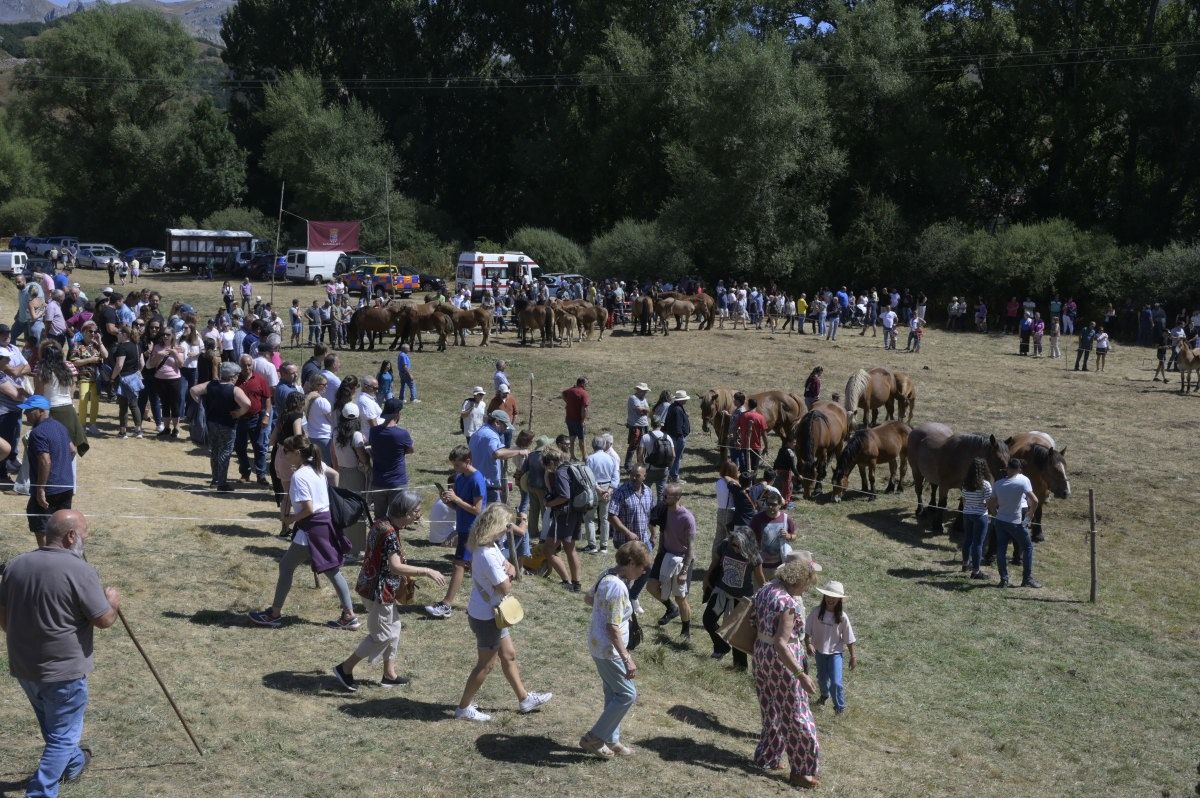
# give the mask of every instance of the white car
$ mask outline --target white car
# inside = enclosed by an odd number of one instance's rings
[[[109,244],[86,243],[80,244],[77,258],[77,264],[79,268],[96,269],[106,269],[111,262],[120,258],[120,254],[116,248]]]
[[[135,247],[125,251],[120,255],[127,263],[137,259],[142,268],[149,272],[160,272],[166,269],[166,255],[165,251],[144,247]]]

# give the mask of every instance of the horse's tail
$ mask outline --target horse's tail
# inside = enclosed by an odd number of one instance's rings
[[[803,439],[802,464],[807,467],[811,467],[815,466],[816,458],[813,427],[816,420],[820,414],[816,412],[810,411],[801,419],[799,436]]]
[[[851,417],[856,413],[859,401],[865,390],[870,378],[866,370],[860,369],[848,379],[843,400],[843,406]]]
[[[838,482],[853,468],[863,444],[867,432],[863,430],[853,435],[838,457],[833,476],[834,483]]]

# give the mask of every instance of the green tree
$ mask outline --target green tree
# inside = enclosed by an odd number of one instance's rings
[[[676,244],[665,237],[655,222],[623,219],[609,230],[593,239],[589,248],[586,274],[596,278],[617,276],[640,283],[657,278],[677,278],[692,271],[692,264]]]
[[[793,64],[790,49],[776,36],[761,42],[739,33],[694,68],[678,69],[670,88],[679,121],[667,150],[667,163],[675,187],[660,219],[664,229],[676,240],[688,242],[694,261],[709,269],[782,278],[812,260],[825,228],[829,185],[843,167],[841,153],[833,147],[823,84],[809,66]]]
[[[194,81],[196,61],[195,46],[180,25],[155,12],[131,6],[103,6],[72,15],[31,42],[31,60],[17,72],[18,109],[38,159],[53,166],[49,175],[57,188],[52,214],[55,223],[73,233],[131,243],[161,240],[162,230],[186,212],[200,217],[236,201],[244,188],[244,161],[220,113],[201,99]]]
[[[219,230],[233,230],[246,231],[273,246],[275,238],[277,226],[276,220],[267,218],[262,212],[256,209],[237,206],[231,206],[207,215],[199,225],[202,229]]]
[[[516,231],[507,241],[506,250],[523,252],[536,260],[543,273],[580,273],[586,266],[586,260],[582,248],[574,242],[555,231],[543,228],[525,227]]]

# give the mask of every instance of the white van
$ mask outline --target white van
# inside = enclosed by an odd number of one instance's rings
[[[537,278],[540,267],[531,257],[519,252],[496,253],[462,252],[458,257],[455,276],[455,290],[468,289],[472,302],[478,302],[481,298],[483,289],[491,287],[494,278],[498,282],[500,296],[507,294],[509,282],[529,283]]]
[[[0,252],[0,274],[9,274],[13,277],[27,273],[28,259],[27,253],[22,252]]]
[[[300,250],[295,249],[287,251],[286,260],[286,277],[291,281],[317,284],[334,279],[338,260],[346,256],[344,251],[322,251]]]

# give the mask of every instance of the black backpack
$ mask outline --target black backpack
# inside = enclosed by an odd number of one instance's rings
[[[329,492],[331,521],[336,530],[343,531],[365,517],[367,526],[370,526],[372,522],[369,504],[365,498],[359,494],[346,488],[330,486]]]
[[[671,465],[673,461],[673,456],[670,449],[670,443],[665,434],[655,436],[652,434],[654,441],[651,451],[647,456],[647,464],[653,467],[660,468],[665,468]]]

